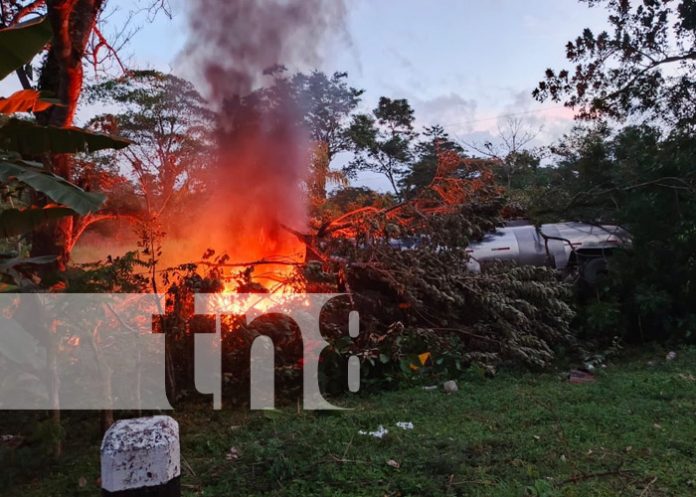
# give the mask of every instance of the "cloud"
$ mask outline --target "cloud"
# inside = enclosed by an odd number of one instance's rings
[[[437,96],[433,98],[425,100],[414,98],[412,102],[418,124],[424,126],[439,124],[454,133],[465,133],[473,130],[472,122],[475,118],[477,107],[477,102],[472,99],[467,99],[456,93],[450,91],[450,93]]]

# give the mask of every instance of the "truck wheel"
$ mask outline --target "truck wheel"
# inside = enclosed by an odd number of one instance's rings
[[[588,261],[581,266],[580,271],[582,279],[588,284],[593,286],[597,284],[602,278],[608,274],[608,267],[606,259],[602,258],[595,258]]]

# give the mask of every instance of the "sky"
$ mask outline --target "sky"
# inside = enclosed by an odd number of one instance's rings
[[[600,28],[604,25],[605,11],[572,0],[346,0],[349,10],[347,25],[348,40],[337,35],[320,68],[326,71],[347,71],[353,84],[366,90],[366,103],[371,106],[381,95],[409,98],[423,121],[440,121],[464,132],[495,127],[495,117],[502,114],[532,111],[552,119],[569,117],[567,113],[558,111],[556,103],[543,109],[529,96],[546,68],[564,64],[564,43],[580,34],[584,27]],[[180,74],[180,51],[186,40],[186,21],[179,0],[174,0],[172,20],[160,14],[149,24],[145,15],[139,15],[133,25],[141,28],[125,50],[131,64],[173,71]],[[120,9],[110,20],[112,30],[119,28],[137,0],[118,0],[110,3]],[[485,119],[492,120],[494,125],[481,122]]]
[[[346,32],[328,40],[320,69],[328,72],[347,71],[352,85],[366,90],[362,106],[365,111],[371,109],[382,95],[394,98],[407,98],[415,109],[418,126],[441,123],[452,136],[469,143],[482,143],[495,137],[498,128],[508,116],[520,117],[534,130],[540,129],[537,144],[550,144],[571,126],[573,112],[556,103],[538,104],[530,95],[547,67],[565,67],[564,49],[566,42],[578,36],[585,27],[600,29],[605,25],[605,12],[573,0],[346,0],[348,12]],[[150,20],[144,12],[137,15],[131,26],[140,28],[123,52],[131,67],[156,68],[195,80],[196,74],[187,74],[181,51],[188,35],[181,0],[173,0],[171,19],[161,14]],[[125,20],[138,4],[138,0],[112,0],[109,5],[117,8],[105,30],[107,35],[121,29]],[[378,178],[364,178],[366,183],[374,182],[381,188]]]

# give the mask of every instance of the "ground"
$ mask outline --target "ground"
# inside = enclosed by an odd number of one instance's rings
[[[491,380],[473,370],[458,380],[460,391],[454,394],[425,390],[419,386],[349,398],[344,402],[353,410],[337,413],[298,412],[294,407],[271,413],[217,412],[197,407],[172,414],[180,422],[184,460],[183,493],[188,496],[483,496],[675,496],[696,495],[696,349],[678,351],[675,361],[666,361],[664,350],[622,360],[599,371],[596,383],[577,385],[566,382],[561,373],[503,372]],[[85,429],[68,435],[65,458],[56,465],[42,468],[36,477],[15,473],[11,486],[0,490],[0,495],[33,497],[98,495],[99,470],[96,414],[85,417]],[[374,431],[381,425],[390,431],[383,439],[357,434],[361,430]],[[413,422],[414,430],[403,430],[394,425],[399,421]]]

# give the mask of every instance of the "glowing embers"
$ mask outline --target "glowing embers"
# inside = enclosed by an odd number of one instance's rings
[[[196,295],[195,306],[197,314],[246,316],[250,320],[265,314],[274,313],[290,315],[297,311],[310,310],[311,303],[306,294],[285,292],[263,293],[238,293],[233,291],[227,292],[216,294],[206,294]]]

